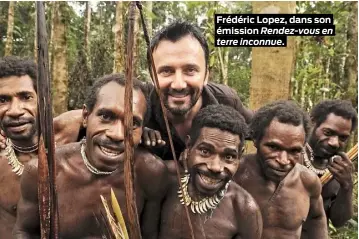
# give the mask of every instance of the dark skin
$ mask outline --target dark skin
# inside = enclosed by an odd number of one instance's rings
[[[90,113],[84,106],[83,115],[84,125],[87,129],[86,134],[86,146],[85,151],[91,165],[102,171],[115,171],[109,175],[96,175],[90,172],[84,163],[80,151],[80,143],[70,144],[57,148],[55,157],[57,161],[57,184],[60,236],[62,238],[101,238],[101,229],[97,226],[96,217],[101,218],[100,213],[103,208],[100,195],[104,196],[109,202],[111,187],[113,189],[121,207],[126,223],[129,219],[126,214],[124,179],[124,123],[124,87],[114,82],[110,82],[100,89],[94,109]],[[134,164],[136,202],[140,220],[143,238],[157,238],[158,230],[158,222],[160,214],[160,204],[165,194],[167,171],[165,164],[143,149],[136,148],[134,157],[135,165]],[[22,196],[18,205],[18,217],[13,234],[15,238],[38,238],[40,231],[37,190],[37,163],[34,159],[26,169],[21,184],[21,192]],[[135,146],[139,143],[142,131],[142,122],[146,109],[145,98],[140,91],[134,90],[133,107],[134,122],[133,137]]]
[[[221,189],[232,177],[238,167],[239,158],[241,154],[239,147],[239,136],[228,132],[213,128],[204,127],[195,143],[187,148],[181,156],[187,155],[186,159],[181,160],[180,171],[184,175],[184,168],[188,168],[191,176],[190,182],[188,188],[189,193],[192,199],[199,200],[205,196],[212,196]],[[225,195],[217,208],[213,210],[212,218],[209,218],[210,212],[203,214],[193,214],[189,208],[192,226],[193,225],[195,238],[237,238],[250,238],[252,239],[261,238],[262,228],[262,221],[260,211],[258,206],[250,194],[235,183],[231,182]],[[170,188],[163,204],[161,220],[160,238],[169,238],[173,239],[180,238],[191,238],[190,232],[184,206],[181,204],[177,193],[179,186],[177,179],[174,161],[166,161],[170,174],[169,180],[170,184]],[[189,145],[190,139],[187,139],[187,144]]]
[[[346,119],[340,116],[330,113],[322,124],[314,128],[309,142],[314,154],[314,166],[318,168],[328,168],[332,174],[334,179],[323,186],[322,195],[324,202],[325,211],[328,219],[330,219],[335,227],[343,226],[353,215],[352,193],[353,189],[353,178],[352,180],[353,165],[349,158],[342,150],[345,146],[351,133],[352,123],[350,119]],[[304,226],[302,238],[306,238],[306,228],[310,221],[307,221]],[[335,156],[333,162],[328,161],[331,156]]]
[[[266,129],[263,137],[255,143],[257,150],[257,155],[248,155],[242,158],[240,162],[240,167],[235,176],[235,181],[252,195],[260,207],[263,218],[263,239],[270,238],[282,239],[295,238],[300,238],[302,226],[303,222],[308,218],[312,218],[313,222],[308,231],[309,238],[315,239],[320,238],[327,238],[327,227],[325,213],[323,209],[323,203],[321,195],[321,185],[317,176],[299,163],[301,159],[301,151],[304,145],[305,139],[305,134],[303,126],[295,126],[288,124],[281,123],[274,119]]]
[[[31,78],[27,75],[19,77],[17,76],[12,76],[0,79],[0,121],[2,130],[5,131],[16,145],[24,147],[34,145],[37,141],[36,127],[35,123],[37,112],[37,96],[33,86]],[[17,204],[20,197],[20,177],[13,172],[4,151],[0,153],[0,216],[0,234],[2,238],[11,238],[11,233],[16,220]],[[22,164],[26,164],[28,161],[37,156],[36,152],[27,154],[16,152],[16,156]]]

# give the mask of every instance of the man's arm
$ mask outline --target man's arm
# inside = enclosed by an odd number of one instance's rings
[[[353,188],[352,171],[353,166],[351,162],[345,153],[341,152],[340,151],[339,155],[342,159],[335,158],[328,168],[332,173],[334,177],[340,184],[340,188],[338,193],[335,199],[331,205],[328,216],[331,221],[335,227],[340,227],[344,225],[349,219],[353,217],[353,211],[352,196]]]
[[[17,217],[16,223],[13,232],[13,238],[20,239],[28,239],[40,238],[40,221],[38,201],[37,175],[37,160],[32,160],[26,165],[23,173],[21,177],[21,185],[20,183],[21,191],[21,196],[20,200],[18,204]]]
[[[255,239],[260,239],[262,235],[263,225],[261,212],[259,207],[251,195],[246,191],[242,188],[243,192],[241,195],[237,194],[238,208],[242,208],[237,215],[237,223],[239,230],[239,234],[235,236],[235,239],[244,239],[248,238]]]
[[[326,217],[324,209],[323,200],[321,195],[321,191],[322,187],[319,178],[314,173],[310,172],[305,172],[306,175],[302,179],[309,193],[310,197],[310,207],[306,223],[307,233],[306,232],[307,238],[311,239],[324,238],[322,239],[328,238],[328,234],[327,223]]]
[[[55,138],[56,145],[58,146],[74,142],[76,142],[78,138],[80,130],[82,127],[83,119],[82,114],[82,110],[73,110],[61,114],[53,119],[54,130]]]
[[[136,156],[136,161],[138,160],[142,161],[137,171],[137,174],[140,180],[141,185],[145,193],[146,201],[142,212],[140,216],[141,226],[141,230],[143,238],[158,238],[160,217],[161,215],[161,205],[164,198],[166,194],[168,186],[168,171],[166,166],[162,160],[149,153],[141,153],[141,155],[138,159]]]

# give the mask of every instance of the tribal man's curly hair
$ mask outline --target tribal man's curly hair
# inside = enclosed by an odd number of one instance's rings
[[[247,132],[247,125],[242,115],[237,111],[233,108],[228,106],[219,104],[220,105],[210,105],[200,110],[193,120],[192,126],[190,134],[191,140],[191,144],[193,145],[199,137],[201,129],[205,127],[215,128],[232,133],[240,137],[240,141],[239,150],[243,147],[245,139]]]
[[[20,58],[15,56],[5,56],[7,57],[0,58],[0,79],[3,78],[14,76],[20,77],[23,76],[28,75],[32,80],[33,86],[36,93],[37,91],[37,69],[36,65],[32,60]]]
[[[115,73],[117,74],[112,74],[106,75],[97,79],[93,85],[90,88],[88,92],[87,96],[85,100],[85,104],[89,113],[91,113],[97,101],[98,93],[102,87],[108,83],[112,82],[112,81],[117,83],[122,86],[125,86],[126,82],[124,74],[120,73]],[[143,124],[144,125],[148,122],[151,112],[149,96],[149,93],[144,83],[136,79],[133,79],[133,88],[134,90],[138,90],[142,92],[146,100],[146,109],[147,107],[146,113]]]
[[[351,131],[355,130],[357,126],[358,119],[357,118],[357,113],[352,104],[350,101],[342,100],[324,100],[319,103],[315,106],[314,107],[311,112],[311,117],[316,127],[320,126],[327,118],[327,117],[330,113],[334,113],[335,115],[340,116],[346,119],[350,119],[352,124],[352,126]]]
[[[250,124],[250,135],[251,139],[255,142],[259,142],[261,140],[265,133],[266,128],[269,126],[273,119],[277,119],[279,122],[289,124],[296,126],[303,125],[305,132],[305,138],[307,139],[309,135],[311,127],[310,119],[307,113],[298,106],[295,102],[287,100],[288,101],[282,100],[273,102],[264,106],[257,111],[253,117]]]

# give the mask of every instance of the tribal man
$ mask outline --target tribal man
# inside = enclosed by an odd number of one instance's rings
[[[17,204],[20,197],[20,178],[23,172],[25,164],[30,160],[37,157],[38,142],[37,127],[37,108],[36,65],[31,61],[13,57],[5,57],[0,59],[0,127],[8,137],[6,141],[5,150],[0,151],[0,192],[0,232],[1,238],[11,238],[11,233],[16,220],[16,216]]]
[[[343,226],[353,215],[353,205],[352,201],[353,185],[352,173],[353,169],[353,165],[346,154],[342,151],[348,141],[350,135],[357,126],[357,114],[350,101],[338,100],[325,100],[316,105],[311,112],[311,118],[314,126],[308,144],[306,144],[306,151],[303,164],[313,171],[320,177],[328,171],[332,173],[334,179],[322,187],[322,195],[324,203],[324,207],[328,220],[330,219],[335,227]],[[303,234],[302,238],[306,238],[306,229],[311,223],[310,219],[303,225]]]
[[[281,239],[300,238],[303,222],[308,218],[313,218],[312,223],[308,229],[308,236],[312,239],[324,239],[328,237],[326,220],[321,193],[321,185],[318,177],[312,172],[301,164],[306,137],[310,130],[310,120],[307,114],[300,109],[295,103],[288,101],[278,101],[267,105],[258,110],[254,116],[250,125],[250,135],[257,149],[257,154],[247,155],[241,159],[239,169],[235,176],[235,181],[252,195],[261,209],[263,220],[263,239]]]
[[[194,232],[195,238],[231,239],[235,238],[252,239],[261,239],[262,225],[260,210],[250,194],[231,180],[239,165],[239,159],[243,151],[244,139],[247,127],[243,118],[235,109],[222,105],[210,105],[200,110],[194,119],[191,131],[186,140],[186,148],[181,155],[180,167],[181,177],[181,188],[178,184],[174,161],[166,161],[170,174],[170,187],[162,208],[160,235],[161,239],[191,238],[184,206],[188,207]]]
[[[86,138],[80,142],[65,145],[57,148],[55,156],[57,163],[57,186],[60,238],[103,238],[101,227],[97,226],[97,218],[101,218],[102,204],[100,194],[109,200],[110,190],[112,187],[121,207],[125,209],[124,160],[124,100],[125,80],[122,74],[112,74],[97,80],[91,88],[83,109],[83,124],[86,129]],[[157,238],[161,202],[166,190],[165,184],[167,176],[167,169],[165,164],[143,149],[135,149],[134,161],[136,202],[138,210],[142,232],[144,238]],[[25,168],[21,183],[21,198],[18,205],[17,220],[13,234],[15,238],[33,238],[40,235],[39,209],[37,187],[37,160],[32,160]],[[134,145],[138,145],[140,140],[146,111],[146,97],[143,91],[141,82],[134,80],[133,105],[133,135]],[[125,222],[129,220],[124,209],[123,211]]]

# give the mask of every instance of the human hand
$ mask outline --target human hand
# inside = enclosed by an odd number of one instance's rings
[[[332,161],[329,165],[328,167],[329,171],[333,174],[334,179],[336,179],[343,188],[347,190],[352,189],[353,185],[352,173],[353,169],[353,165],[349,158],[348,157],[344,152],[338,152],[338,155],[333,156]]]
[[[141,141],[145,146],[152,147],[158,146],[156,147],[163,147],[166,143],[167,142],[163,141],[161,135],[159,131],[151,129],[151,128],[144,127]]]

